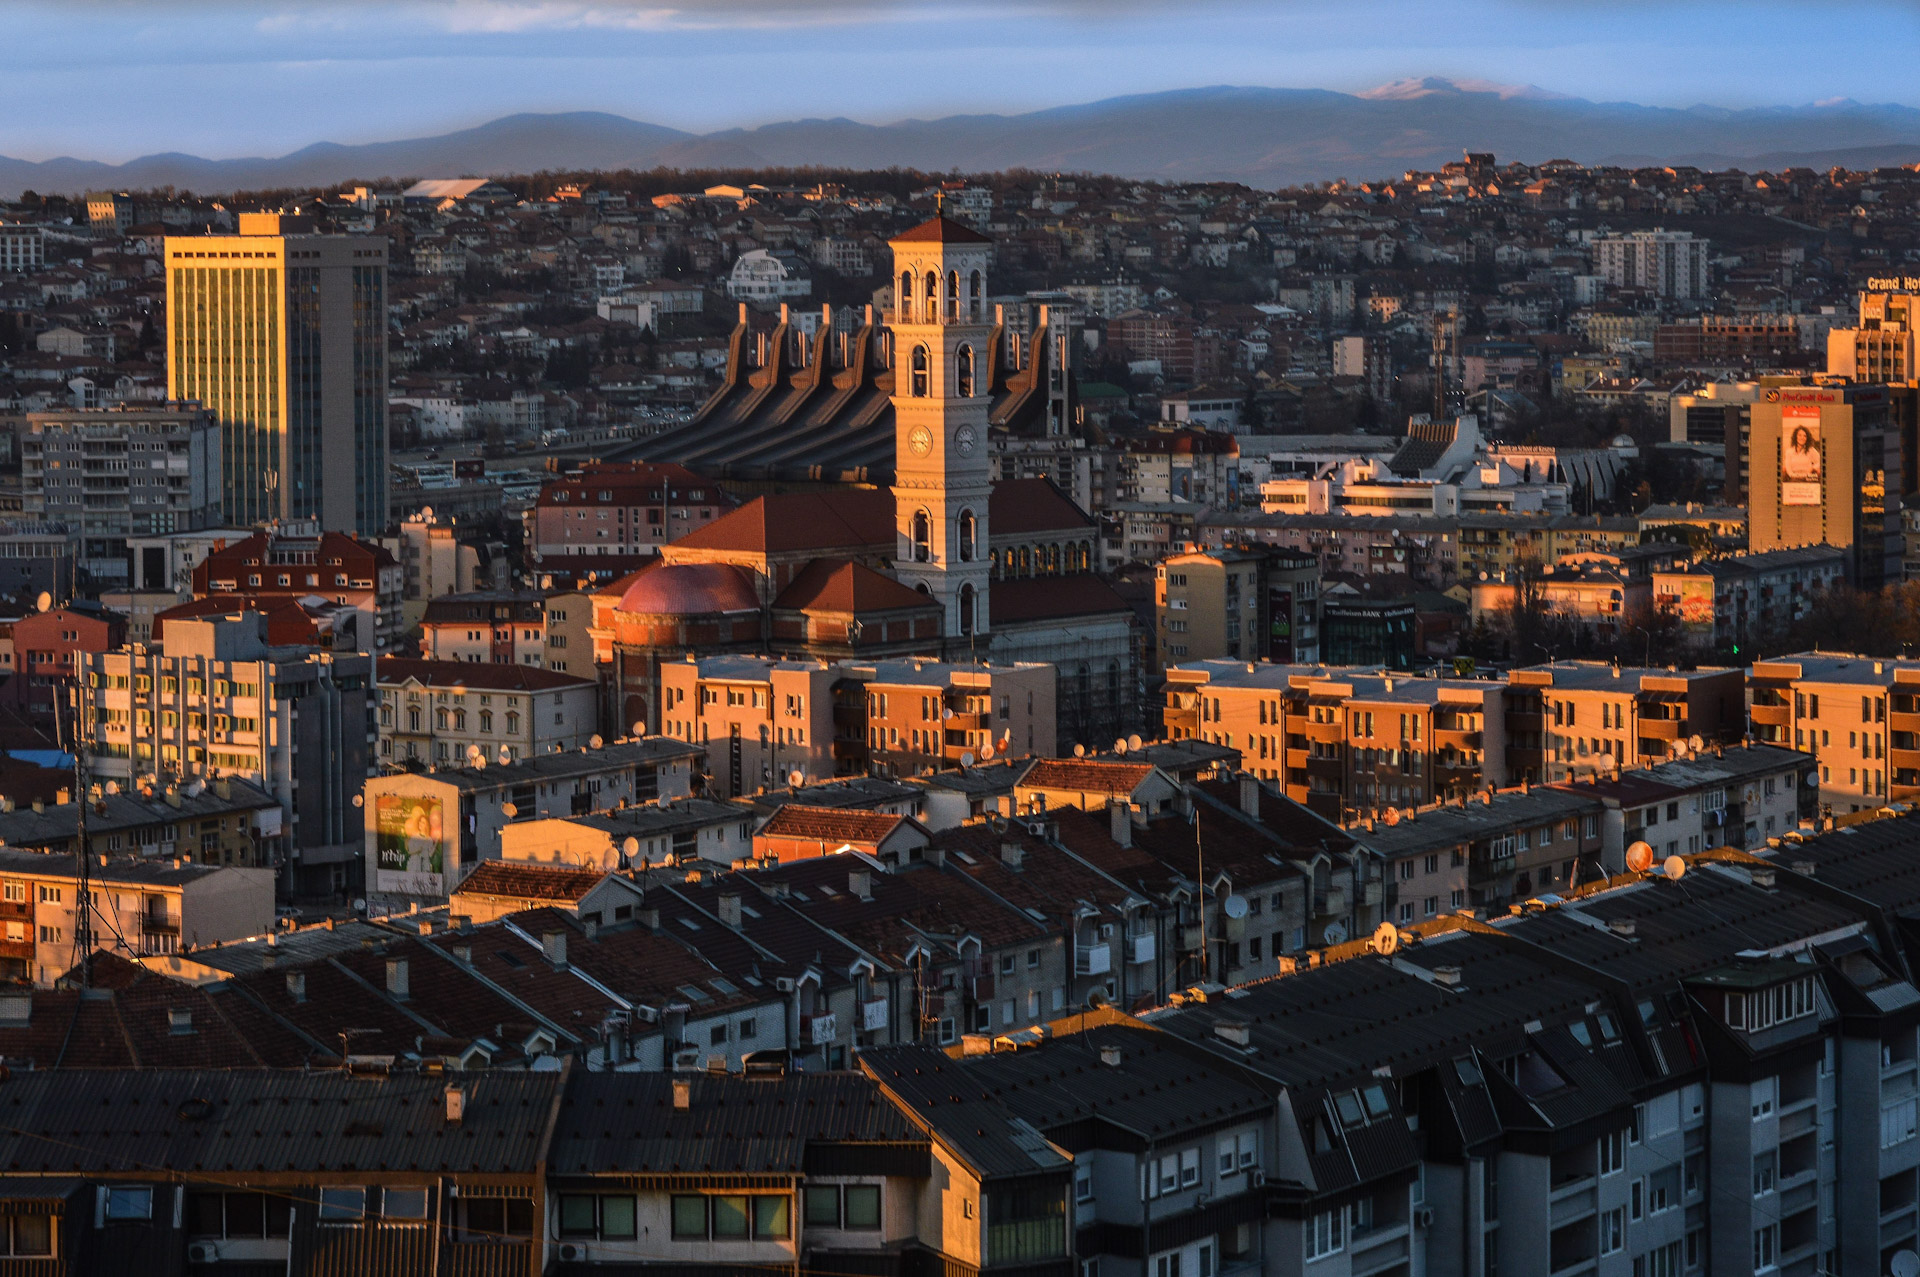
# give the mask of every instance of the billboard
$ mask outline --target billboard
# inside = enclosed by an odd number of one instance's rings
[[[1782,407],[1780,476],[1781,506],[1824,506],[1825,459],[1821,430],[1820,407],[1810,405],[1791,405]]]
[[[1295,651],[1293,624],[1294,620],[1293,591],[1284,589],[1270,589],[1268,602],[1269,628],[1267,660],[1278,663],[1292,663]]]
[[[388,794],[375,797],[376,890],[409,895],[438,896],[444,894],[444,875],[450,832],[445,821],[443,801],[437,797]]]

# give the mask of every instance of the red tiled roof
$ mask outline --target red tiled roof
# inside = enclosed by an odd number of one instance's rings
[[[454,895],[491,895],[516,899],[578,901],[606,876],[601,870],[491,861],[482,861],[460,884]]]
[[[280,595],[263,597],[230,593],[216,593],[171,607],[155,614],[152,621],[151,637],[156,643],[163,637],[165,625],[169,620],[231,615],[245,610],[263,614],[267,623],[267,643],[274,645],[311,645],[318,641],[319,632],[313,618],[291,595]]]
[[[812,561],[774,601],[774,608],[844,613],[857,613],[920,608],[939,609],[940,605],[928,596],[861,564],[838,558],[823,558]]]
[[[788,802],[781,806],[759,831],[759,836],[771,838],[790,838],[833,842],[878,844],[908,819],[903,816],[849,809],[819,807]]]
[[[1024,535],[1040,532],[1087,529],[1093,528],[1093,519],[1049,479],[1042,478],[1002,480],[995,485],[989,504],[989,532],[991,536]]]
[[[429,687],[462,687],[486,690],[530,692],[566,689],[593,683],[591,679],[530,666],[474,662],[381,657],[378,662],[377,681],[383,685],[396,685],[412,677]]]
[[[890,492],[874,489],[845,489],[829,491],[764,495],[673,542],[679,547],[768,553],[893,545],[894,541],[894,500]]]
[[[1082,759],[1038,759],[1030,766],[1017,783],[1019,787],[1108,794],[1122,796],[1131,794],[1153,771],[1151,764],[1134,764]]]
[[[889,243],[960,243],[983,244],[992,242],[990,238],[958,222],[941,215],[890,238]]]

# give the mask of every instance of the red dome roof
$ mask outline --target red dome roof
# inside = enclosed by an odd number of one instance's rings
[[[617,610],[635,614],[668,615],[697,615],[759,610],[760,602],[748,573],[735,565],[713,563],[707,564],[663,564],[642,572],[625,591]]]

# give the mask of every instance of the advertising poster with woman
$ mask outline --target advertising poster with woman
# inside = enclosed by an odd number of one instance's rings
[[[381,794],[375,801],[378,891],[415,895],[439,895],[442,888],[446,844],[442,802],[439,798]]]
[[[1786,506],[1821,506],[1824,502],[1824,454],[1821,435],[1820,409],[1816,406],[1787,406],[1782,409],[1781,470],[1781,505]]]

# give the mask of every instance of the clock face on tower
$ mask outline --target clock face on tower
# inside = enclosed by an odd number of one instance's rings
[[[964,456],[970,455],[976,445],[976,434],[974,428],[969,425],[962,425],[956,430],[954,438],[954,445],[959,454]]]
[[[926,426],[920,425],[913,428],[910,432],[907,440],[909,449],[917,456],[925,456],[931,451],[933,440],[931,432]]]

